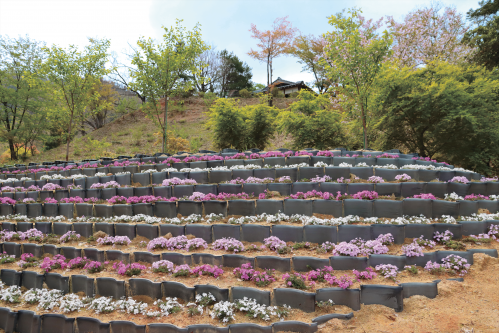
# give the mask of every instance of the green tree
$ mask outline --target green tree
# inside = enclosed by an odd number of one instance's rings
[[[361,119],[364,136],[364,148],[367,148],[367,118],[369,102],[382,63],[389,54],[392,41],[390,34],[385,30],[380,35],[377,31],[381,26],[382,19],[376,22],[369,21],[360,15],[361,11],[354,8],[347,11],[350,15],[345,17],[344,12],[329,17],[329,24],[333,27],[333,31],[324,35],[326,45],[324,49],[325,58],[322,62],[329,78],[333,82],[338,82],[338,86],[334,88],[337,92],[337,96],[333,100],[333,104],[341,107],[355,117]]]
[[[499,66],[499,40],[498,36],[499,26],[499,17],[498,13],[499,9],[499,0],[481,0],[479,3],[481,7],[475,10],[470,9],[467,14],[468,19],[475,23],[475,28],[467,32],[462,42],[479,49],[474,56],[474,61],[485,66],[489,69]]]
[[[69,148],[70,140],[73,130],[73,121],[79,119],[91,101],[99,98],[99,94],[91,94],[92,89],[98,80],[110,72],[105,67],[108,57],[108,49],[110,45],[110,41],[105,39],[99,40],[90,38],[87,46],[81,51],[74,45],[70,45],[68,50],[55,45],[50,48],[44,48],[48,56],[45,66],[45,70],[50,81],[58,87],[58,94],[57,96],[65,107],[54,117],[60,117],[69,119],[66,136],[66,160],[69,160]]]
[[[165,31],[162,42],[158,44],[151,39],[140,38],[137,43],[138,47],[132,57],[132,64],[137,68],[129,73],[133,80],[130,84],[131,89],[138,92],[146,98],[146,102],[142,109],[146,114],[161,130],[163,134],[163,151],[166,152],[167,140],[167,113],[169,96],[176,96],[189,91],[194,88],[194,82],[188,78],[198,74],[199,70],[197,64],[199,56],[209,48],[201,38],[200,24],[196,24],[192,31],[187,31],[181,24],[182,20],[176,20],[176,26],[170,28],[162,27]],[[163,113],[165,118],[160,119]],[[164,101],[163,106],[160,99]],[[202,79],[198,76],[198,80]]]
[[[424,157],[436,158],[487,174],[498,170],[499,152],[496,148],[499,144],[499,116],[498,107],[499,75],[494,72],[488,72],[485,68],[474,65],[466,67],[441,62],[431,64],[423,68],[411,69],[406,67],[401,69],[391,66],[385,69],[379,83],[379,93],[376,97],[378,122],[377,128],[384,133],[379,143],[381,148],[402,147],[415,152]]]
[[[13,39],[6,37],[0,37],[0,121],[1,125],[0,136],[8,142],[12,161],[18,159],[17,153],[20,146],[27,142],[34,142],[43,132],[47,112],[50,104],[49,83],[45,80],[41,69],[44,58],[42,48],[43,44],[30,39],[26,36]]]
[[[229,91],[234,90],[250,89],[252,86],[251,78],[252,78],[251,68],[247,64],[243,62],[235,55],[231,52],[230,54],[226,49],[220,52],[221,65],[220,70],[220,96],[223,97],[227,96]]]
[[[344,141],[344,137],[341,124],[341,115],[336,111],[325,108],[330,105],[328,98],[324,95],[320,95],[316,96],[312,91],[301,90],[298,96],[299,100],[291,104],[289,110],[280,112],[277,119],[278,129],[292,135],[293,139],[293,149],[298,149],[314,147],[322,150],[339,145]]]

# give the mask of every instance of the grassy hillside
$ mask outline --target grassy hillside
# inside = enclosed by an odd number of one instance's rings
[[[88,137],[93,140],[106,141],[112,144],[106,150],[111,156],[126,155],[133,155],[137,153],[151,154],[161,151],[161,143],[155,144],[159,139],[155,133],[159,133],[158,127],[139,110],[119,118],[99,129],[87,134],[84,138],[79,137],[71,142],[70,147],[69,158],[76,160],[91,158],[94,152],[86,150],[82,145],[82,139]],[[205,126],[207,119],[205,113],[208,109],[203,99],[198,97],[192,97],[185,100],[185,106],[183,110],[174,109],[168,112],[169,126],[176,134],[192,142],[197,140],[201,146],[197,149],[212,149],[212,133]],[[27,162],[36,162],[60,160],[65,160],[66,144],[43,152],[27,160]],[[274,138],[269,148],[276,148],[285,146],[290,141],[287,137],[281,135]],[[296,99],[282,98],[274,100],[274,105],[279,108],[286,108]],[[239,99],[240,106],[260,103],[256,97],[247,99]]]

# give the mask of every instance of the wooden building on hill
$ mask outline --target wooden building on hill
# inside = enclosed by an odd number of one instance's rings
[[[256,94],[259,93],[264,93],[268,92],[271,86],[272,86],[277,89],[282,91],[286,97],[289,97],[290,93],[297,92],[303,89],[310,90],[308,91],[313,91],[312,89],[307,86],[304,82],[305,81],[300,81],[294,82],[285,80],[278,77],[271,85],[266,87],[262,89],[256,90],[252,93]]]

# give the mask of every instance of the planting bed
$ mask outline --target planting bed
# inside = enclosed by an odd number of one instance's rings
[[[470,324],[473,317],[466,313],[479,309],[487,314],[479,325],[482,331],[495,331],[494,306],[485,309],[475,295],[482,293],[490,304],[499,301],[495,280],[489,277],[499,273],[498,253],[499,245],[499,184],[497,180],[441,163],[393,153],[308,150],[294,153],[231,153],[127,158],[43,167],[11,168],[2,171],[0,267],[1,288],[0,297],[0,329],[10,332],[235,332],[328,332],[332,330],[357,332],[414,330],[415,324],[424,331],[456,331]],[[440,309],[440,316],[428,313],[428,309]],[[433,321],[424,323],[423,313]],[[456,294],[467,299],[466,304]]]

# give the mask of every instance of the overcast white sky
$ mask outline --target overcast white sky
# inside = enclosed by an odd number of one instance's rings
[[[128,43],[135,44],[140,36],[151,37],[159,40],[162,35],[162,26],[173,26],[176,18],[184,19],[184,26],[191,30],[197,21],[201,24],[204,41],[216,46],[218,50],[226,49],[232,51],[252,68],[254,82],[266,83],[266,68],[264,64],[250,58],[246,53],[257,44],[250,36],[249,28],[252,22],[261,30],[268,30],[275,18],[289,15],[289,20],[304,34],[320,35],[328,31],[327,17],[344,9],[356,6],[362,9],[367,18],[378,19],[383,16],[393,16],[399,21],[411,10],[429,5],[431,0],[352,0],[348,1],[328,0],[138,0],[0,0],[0,35],[15,37],[26,34],[35,39],[66,47],[70,44],[85,45],[88,37],[107,38],[111,40],[111,50],[120,53],[128,47]],[[276,58],[274,65],[274,76],[293,81],[303,80],[307,82],[312,80],[311,74],[301,72],[301,66],[291,57]],[[469,9],[478,7],[478,0],[442,0],[441,4],[454,6],[464,15]]]

